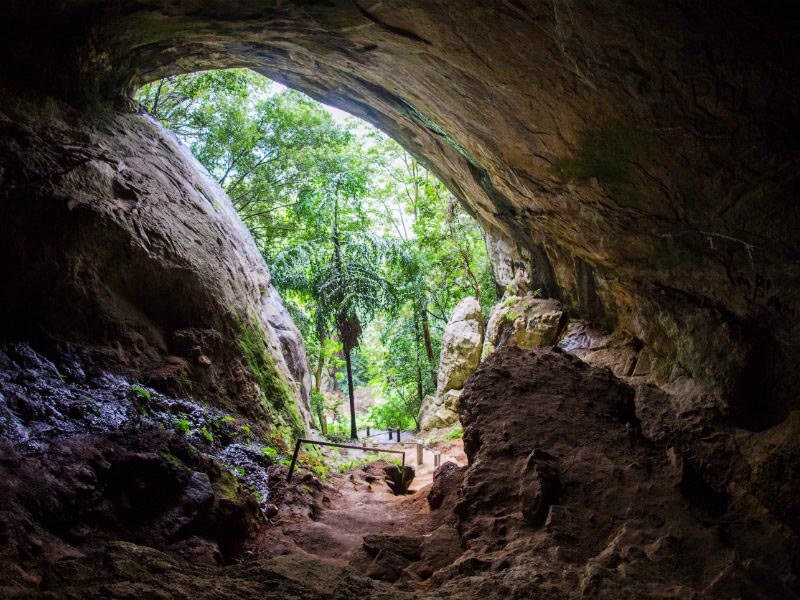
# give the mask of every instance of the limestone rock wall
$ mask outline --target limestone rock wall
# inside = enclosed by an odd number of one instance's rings
[[[456,306],[444,330],[437,380],[437,389],[435,395],[424,397],[419,414],[420,427],[424,430],[448,426],[457,421],[457,404],[460,391],[466,380],[475,370],[480,362],[484,335],[484,319],[479,301],[472,297],[466,297]]]
[[[182,144],[148,117],[130,112],[103,111],[81,114],[59,102],[36,104],[6,95],[0,109],[0,153],[3,218],[0,222],[0,331],[7,337],[35,340],[48,345],[66,343],[84,348],[96,363],[143,375],[148,382],[172,392],[182,392],[300,434],[310,421],[308,403],[310,380],[300,333],[283,307],[258,250],[224,193]]]
[[[52,95],[81,107],[110,105],[137,85],[169,74],[213,67],[247,66],[378,124],[434,169],[496,238],[512,249],[511,264],[530,265],[530,285],[596,323],[628,332],[651,347],[654,377],[667,384],[676,363],[720,398],[738,422],[757,429],[780,422],[798,403],[790,367],[800,359],[797,330],[800,307],[797,182],[800,152],[791,133],[797,123],[800,74],[794,8],[785,4],[659,2],[597,0],[583,4],[533,0],[501,3],[428,1],[266,3],[252,0],[198,2],[67,0],[51,6],[17,2],[5,8],[0,48],[0,78],[7,89],[24,89],[31,102]]]

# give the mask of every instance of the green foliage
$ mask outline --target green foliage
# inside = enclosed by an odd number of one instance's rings
[[[189,420],[184,418],[178,418],[175,422],[175,429],[179,432],[184,434],[188,432],[191,424]]]
[[[238,428],[245,439],[252,439],[252,432],[251,428],[247,425],[242,425]]]
[[[275,448],[267,446],[263,446],[262,449],[262,453],[273,461],[277,458],[279,451]]]
[[[463,431],[462,427],[458,426],[447,433],[443,438],[448,441],[459,439],[463,437]]]
[[[206,441],[210,443],[214,442],[214,436],[210,430],[205,426],[203,426],[200,430],[200,432],[202,436]]]
[[[419,412],[419,406],[409,406],[405,398],[397,394],[392,394],[382,403],[371,406],[367,417],[369,422],[375,427],[379,429],[406,429],[415,427],[416,423],[415,419],[414,408]]]
[[[338,472],[344,472],[352,470],[379,460],[380,456],[375,453],[366,453],[363,457],[353,458],[338,464],[337,469]]]
[[[151,402],[151,392],[142,386],[138,384],[132,384],[130,390],[139,398],[147,402]]]

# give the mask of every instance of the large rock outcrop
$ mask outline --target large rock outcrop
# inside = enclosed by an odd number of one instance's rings
[[[445,427],[457,421],[457,404],[460,391],[466,380],[475,370],[480,362],[484,333],[484,319],[480,304],[474,297],[466,297],[459,302],[445,328],[443,336],[437,380],[437,389],[435,395],[424,397],[419,413],[420,426],[424,430]]]
[[[757,429],[777,424],[799,405],[790,368],[800,357],[797,327],[800,308],[797,176],[800,153],[790,132],[797,121],[800,52],[795,42],[794,8],[783,4],[648,2],[599,0],[585,5],[539,0],[506,3],[427,1],[265,3],[253,0],[199,2],[66,0],[55,5],[15,2],[4,8],[0,48],[4,136],[16,149],[40,147],[41,159],[27,161],[24,176],[4,175],[3,187],[18,198],[35,183],[79,175],[89,137],[76,144],[66,128],[50,126],[49,137],[37,135],[47,121],[64,122],[50,96],[80,107],[72,125],[101,108],[106,111],[105,147],[142,146],[132,117],[110,114],[125,109],[124,95],[136,86],[169,74],[213,67],[247,66],[379,125],[432,167],[502,244],[494,246],[511,267],[509,278],[557,299],[590,320],[623,329],[650,346],[654,377],[668,382],[678,363],[722,401],[738,423]],[[149,178],[150,164],[131,162],[120,188],[102,191],[102,204],[124,198],[130,181]],[[75,221],[52,217],[42,235],[74,237]],[[31,277],[48,278],[48,271],[29,260]],[[34,224],[16,222],[33,234]]]
[[[752,598],[795,599],[799,590],[800,542],[796,497],[787,496],[781,484],[762,489],[762,480],[771,469],[786,469],[788,457],[797,452],[797,418],[770,436],[736,429],[711,435],[674,420],[665,431],[664,411],[673,399],[649,387],[634,389],[616,378],[607,368],[594,368],[574,357],[552,349],[525,350],[505,345],[485,360],[466,385],[459,408],[469,465],[464,472],[452,467],[430,493],[433,510],[453,500],[465,549],[459,558],[433,575],[438,594],[445,596],[502,598]],[[440,485],[454,478],[456,485]]]
[[[505,295],[502,302],[493,307],[487,324],[483,350],[483,354],[488,355],[503,343],[511,343],[520,348],[526,349],[554,345],[562,334],[567,320],[567,315],[561,303],[553,299],[543,299],[530,294],[521,297],[512,295]]]
[[[437,395],[441,396],[450,390],[462,388],[467,378],[477,367],[479,363],[484,330],[483,317],[481,306],[475,298],[467,297],[459,302],[446,326],[443,334],[439,368],[437,376]]]
[[[300,334],[282,304],[259,251],[223,191],[175,137],[145,115],[102,112],[83,116],[63,104],[51,103],[45,118],[35,107],[5,95],[6,105],[0,108],[0,125],[6,133],[0,142],[4,218],[0,224],[0,306],[0,332],[9,337],[33,340],[47,346],[63,341],[90,351],[96,363],[132,373],[147,373],[149,382],[173,393],[193,394],[226,409],[259,418],[268,426],[299,435],[310,422],[308,399],[310,377]]]

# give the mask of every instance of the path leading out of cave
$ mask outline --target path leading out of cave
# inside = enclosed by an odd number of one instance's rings
[[[420,535],[430,531],[427,497],[428,488],[432,481],[434,469],[432,456],[426,451],[424,466],[416,466],[416,451],[408,445],[408,463],[415,466],[416,474],[408,495],[398,497],[393,494],[381,478],[373,479],[360,469],[333,476],[327,481],[334,491],[326,495],[324,506],[315,519],[302,522],[279,523],[285,536],[292,539],[297,548],[304,553],[338,565],[347,564],[353,553],[361,547],[363,537],[369,534]],[[466,459],[460,439],[442,446],[442,463],[449,460],[464,466]]]

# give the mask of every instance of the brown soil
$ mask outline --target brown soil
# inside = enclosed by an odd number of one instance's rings
[[[426,534],[440,525],[438,516],[432,517],[427,498],[434,472],[433,455],[425,450],[422,466],[414,465],[416,473],[407,495],[395,496],[384,481],[383,468],[389,464],[381,460],[344,473],[329,476],[324,484],[308,474],[300,478],[299,489],[281,479],[273,490],[275,500],[281,507],[281,512],[263,534],[262,545],[267,556],[289,553],[315,557],[337,565],[348,565],[362,546],[364,536],[372,534],[417,536]],[[461,439],[440,444],[437,448],[442,454],[441,462],[451,461],[465,466],[466,460]],[[407,462],[412,464],[416,463],[416,450],[407,444]]]

